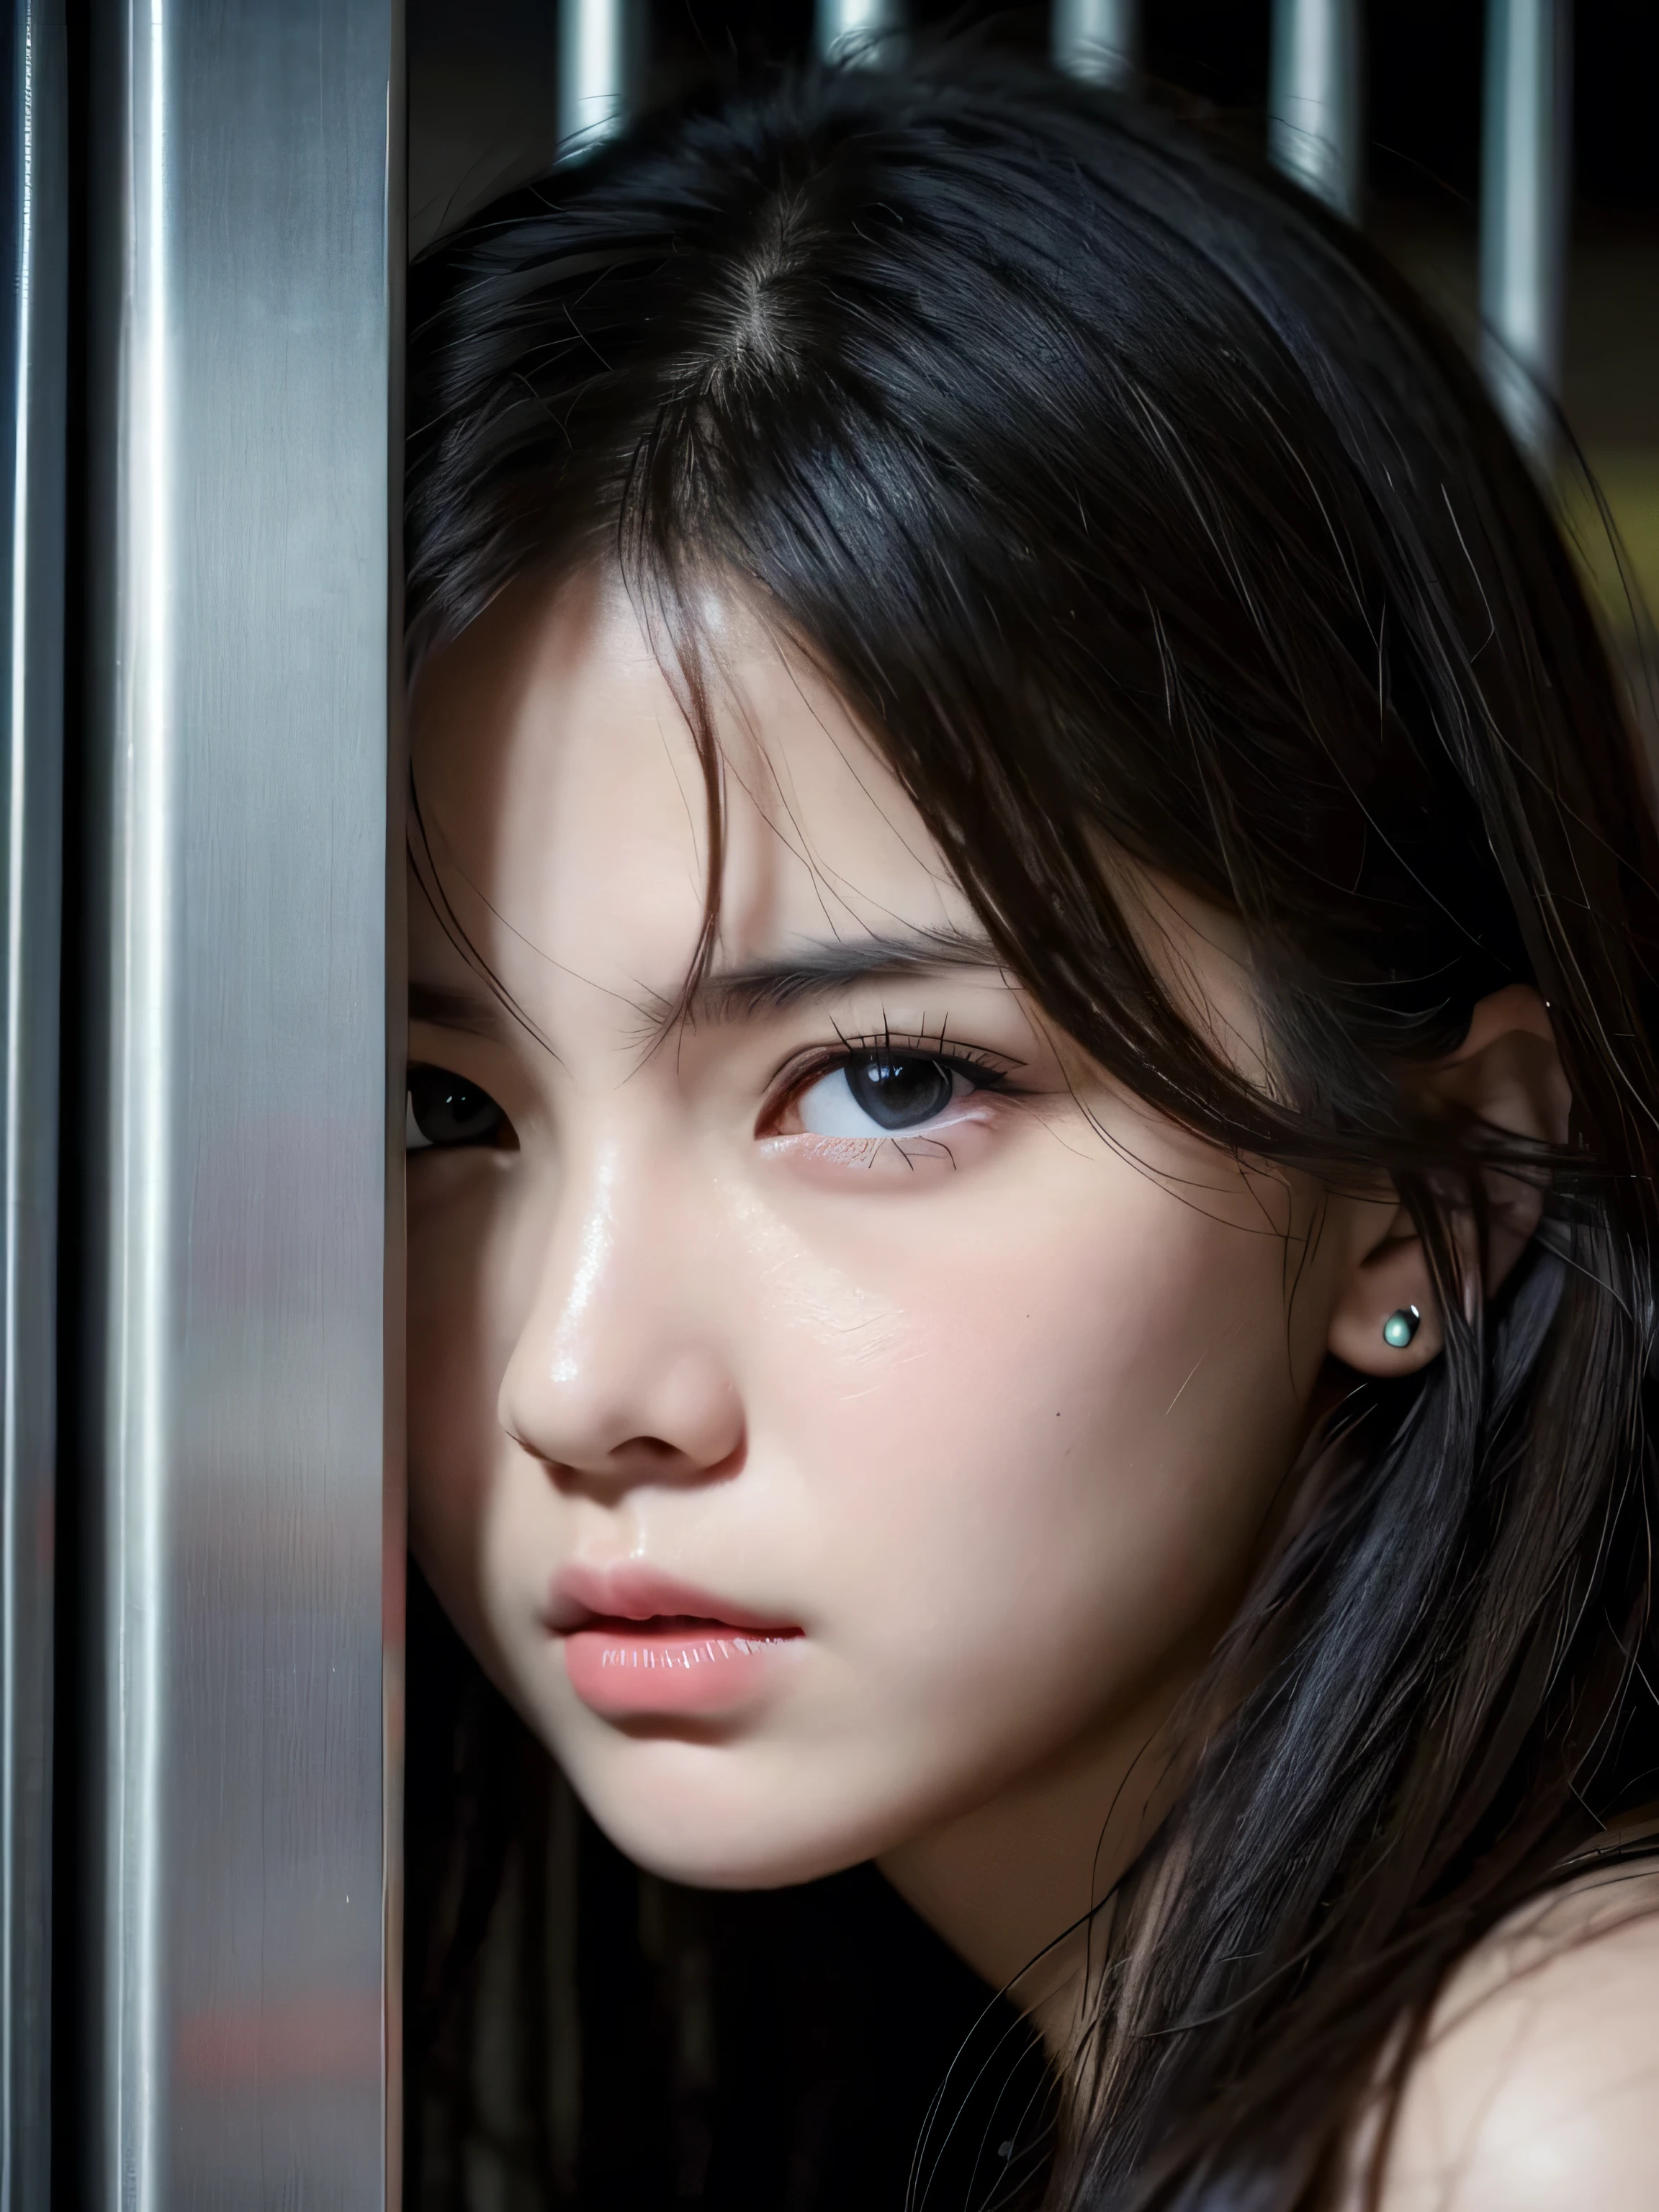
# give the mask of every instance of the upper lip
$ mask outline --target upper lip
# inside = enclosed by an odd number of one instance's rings
[[[660,1618],[693,1620],[741,1630],[776,1632],[796,1626],[773,1615],[764,1614],[662,1574],[642,1563],[626,1562],[605,1569],[573,1565],[560,1571],[554,1579],[546,1623],[553,1632],[568,1634],[600,1620],[642,1622]]]

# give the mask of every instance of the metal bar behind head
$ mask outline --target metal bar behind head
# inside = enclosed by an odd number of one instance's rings
[[[881,66],[896,60],[902,44],[905,26],[904,0],[817,0],[815,44],[819,59],[832,65]]]
[[[397,1881],[382,1711],[402,1555],[383,1553],[389,1379],[398,1350],[386,1327],[388,1147],[388,738],[393,691],[394,340],[402,272],[399,0],[95,0],[91,16],[89,471],[84,1124],[75,1133],[88,1234],[82,1376],[93,1686],[84,1783],[93,1888],[87,2057],[76,2087],[87,2166],[74,2199],[94,2212],[184,2212],[184,2208],[380,2208],[396,2185],[388,1899]]]
[[[1363,131],[1362,44],[1359,0],[1273,0],[1269,101],[1269,150],[1274,164],[1348,221],[1358,222],[1362,212],[1364,178]]]
[[[66,339],[68,237],[66,58],[61,0],[14,0],[3,60],[4,336],[0,568],[0,2204],[21,2209],[51,2203],[50,2150],[52,1755],[55,1489],[56,1224],[63,717]]]
[[[1571,177],[1571,11],[1569,0],[1490,0],[1487,18],[1480,216],[1480,301],[1483,366],[1493,398],[1520,445],[1547,471],[1553,457],[1564,340]]]
[[[1133,92],[1140,77],[1141,0],[1052,0],[1051,54],[1054,65],[1063,73],[1082,82],[1125,92]]]
[[[578,159],[623,131],[631,111],[637,32],[629,0],[560,0],[558,51],[557,133],[561,161]]]

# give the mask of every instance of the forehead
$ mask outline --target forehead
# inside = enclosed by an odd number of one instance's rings
[[[434,864],[470,939],[512,971],[517,987],[555,988],[548,964],[608,991],[672,998],[683,981],[701,929],[708,870],[705,775],[684,712],[623,591],[611,580],[584,575],[555,588],[515,587],[423,670],[412,708],[412,754],[422,821]],[[709,690],[726,827],[720,887],[720,952],[733,965],[767,957],[805,939],[969,927],[973,917],[914,805],[833,689],[735,599],[710,594],[699,628],[715,679]]]

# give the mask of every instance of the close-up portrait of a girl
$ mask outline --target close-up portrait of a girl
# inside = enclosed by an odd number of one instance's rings
[[[1148,106],[948,52],[898,71],[820,70],[665,112],[483,210],[416,266],[408,393],[410,1690],[406,2167],[410,2203],[805,2212],[1635,2212],[1659,2185],[1659,1736],[1651,1623],[1659,854],[1636,724],[1552,501],[1466,358],[1381,251],[1283,179]]]

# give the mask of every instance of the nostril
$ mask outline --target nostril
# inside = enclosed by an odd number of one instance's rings
[[[552,1483],[562,1491],[586,1486],[621,1488],[642,1481],[703,1483],[728,1480],[740,1472],[746,1456],[746,1436],[740,1433],[733,1447],[717,1459],[702,1460],[657,1435],[638,1434],[590,1460],[558,1457],[532,1443],[505,1421],[501,1427],[510,1442],[543,1468]]]
[[[741,1430],[730,1449],[721,1453],[699,1454],[652,1434],[641,1434],[625,1440],[607,1455],[606,1469],[617,1480],[654,1480],[702,1483],[726,1479],[738,1472],[744,1456],[744,1437]]]
[[[592,1346],[583,1373],[568,1380],[553,1375],[533,1355],[535,1346],[521,1342],[497,1393],[497,1419],[502,1432],[562,1483],[587,1480],[612,1487],[633,1481],[668,1482],[701,1481],[735,1473],[742,1456],[746,1425],[741,1398],[723,1362],[703,1350],[661,1357],[648,1345],[607,1342]]]

